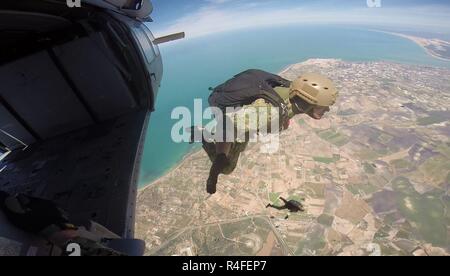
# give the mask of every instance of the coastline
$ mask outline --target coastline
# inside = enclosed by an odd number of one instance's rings
[[[279,74],[281,75],[287,72],[291,67],[295,65],[296,64],[291,64],[287,66],[282,69]]]
[[[426,47],[426,46],[430,44],[431,39],[429,39],[413,36],[400,33],[377,30],[371,29],[368,31],[371,31],[383,33],[388,34],[407,39],[413,42],[417,45],[424,49],[426,53],[434,58],[438,59],[442,61],[450,62],[450,59],[444,58],[436,54],[432,51]]]
[[[199,148],[194,148],[186,154],[183,157],[179,162],[169,169],[160,177],[146,184],[142,187],[138,189],[138,195],[143,192],[148,188],[151,186],[158,184],[158,183],[163,181],[168,177],[176,170],[187,162],[188,162],[191,157],[193,157],[202,152],[202,148],[201,147]]]
[[[138,188],[138,195],[144,191],[149,187],[157,184],[163,181],[167,178],[176,170],[190,160],[191,157],[193,157],[202,152],[202,147],[198,148],[194,148],[183,157],[179,162],[169,169],[161,176],[154,180],[144,185],[140,188]],[[399,33],[370,29],[369,31],[379,32],[396,36],[404,38],[409,40],[420,46],[421,48],[425,50],[427,54],[435,58],[443,61],[450,62],[450,59],[443,58],[436,55],[431,51],[425,47],[427,39],[411,36]],[[289,71],[290,69],[298,64],[308,64],[308,62],[314,62],[314,63],[323,61],[326,62],[338,62],[342,61],[341,59],[329,58],[330,59],[312,58],[285,66],[278,74],[282,75]]]

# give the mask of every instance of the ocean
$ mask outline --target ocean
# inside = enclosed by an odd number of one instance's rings
[[[161,48],[164,64],[164,78],[157,98],[156,111],[152,113],[145,144],[139,183],[140,188],[147,185],[163,175],[181,161],[195,147],[185,143],[179,144],[172,142],[171,129],[176,120],[171,120],[171,113],[174,107],[185,106],[192,110],[194,98],[202,98],[206,104],[210,92],[207,88],[216,86],[234,75],[246,69],[255,68],[277,73],[289,65],[313,58],[332,58],[350,61],[378,61],[382,60],[410,64],[445,67],[450,68],[450,62],[441,61],[428,55],[425,50],[413,42],[393,35],[350,27],[344,27],[312,25],[303,25],[243,30],[218,34],[175,42]]]

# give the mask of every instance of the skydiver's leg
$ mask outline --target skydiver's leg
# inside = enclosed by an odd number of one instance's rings
[[[215,146],[215,150],[214,150],[216,154],[214,158],[209,157],[213,163],[212,164],[207,182],[207,192],[213,195],[216,191],[216,187],[218,180],[219,174],[223,173],[224,169],[228,167],[230,163],[228,158],[225,152],[228,150],[228,145],[223,145],[226,143],[216,143]]]
[[[216,144],[216,150],[217,154],[225,154],[227,157],[230,153],[230,151],[232,147],[233,143],[227,142],[219,142],[217,143]]]
[[[236,142],[236,143],[231,144],[228,155],[229,164],[223,169],[222,173],[226,175],[229,175],[234,172],[235,168],[236,168],[241,154],[246,148],[248,144],[248,142],[240,143]]]
[[[213,142],[208,142],[204,140],[202,144],[202,146],[205,151],[208,155],[208,156],[212,163],[216,159],[217,153],[216,148],[216,144]]]
[[[212,164],[207,182],[207,192],[213,195],[216,191],[216,187],[218,180],[219,176],[228,165],[229,167],[229,161],[227,155],[229,154],[232,143],[221,142],[211,143],[204,141],[203,143],[203,147],[207,152]],[[225,135],[225,128],[220,128],[216,131],[219,131],[219,135]]]
[[[213,195],[216,191],[216,187],[218,180],[219,175],[223,172],[224,168],[225,168],[229,165],[229,161],[227,157],[224,153],[220,153],[222,154],[217,154],[216,158],[215,158],[211,167],[210,170],[209,176],[207,182],[207,192]]]
[[[268,207],[273,208],[279,210],[284,210],[288,208],[285,206],[277,206],[272,204],[268,204],[266,207],[266,208],[270,208]]]
[[[222,122],[218,123],[219,126],[222,125],[222,128],[218,128],[216,134],[222,135],[223,139],[222,141],[227,141],[225,142],[217,142],[215,150],[216,154],[213,164],[210,170],[210,174],[207,183],[207,191],[213,195],[216,191],[216,186],[219,174],[225,174],[229,175],[234,171],[237,165],[240,155],[245,149],[248,143],[248,142],[241,143],[235,142],[229,142],[226,140],[227,136],[227,126],[235,127],[233,122],[229,116],[223,116]],[[227,123],[222,123],[225,121]]]
[[[218,175],[223,172],[225,168],[229,166],[229,158],[228,156],[232,147],[233,143],[217,142],[219,143],[207,143],[206,140],[203,144],[203,148],[204,148],[213,164],[210,171],[210,175]]]
[[[219,174],[224,174],[228,175],[232,173],[235,169],[237,165],[240,155],[245,149],[247,145],[247,142],[243,143],[223,143],[218,148],[216,145],[216,151],[217,155],[213,162],[207,183],[207,189],[208,193],[213,194],[216,192],[216,186]],[[224,153],[228,152],[228,156]]]

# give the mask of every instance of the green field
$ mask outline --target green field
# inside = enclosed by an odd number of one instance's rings
[[[352,194],[357,195],[369,195],[375,192],[380,189],[377,186],[373,185],[370,183],[360,183],[356,184],[352,184],[346,185],[347,188]]]
[[[339,147],[343,146],[349,142],[349,137],[343,134],[331,129],[327,129],[329,130],[316,131],[317,135],[322,139],[335,145]]]
[[[326,244],[324,237],[324,228],[321,226],[315,226],[315,229],[314,229],[308,233],[307,237],[299,242],[297,245],[297,248],[295,252],[295,255],[308,255],[313,253],[316,255],[320,255],[321,250],[325,248]]]
[[[354,115],[358,113],[357,111],[351,108],[350,109],[342,110],[337,113],[340,116],[347,116]]]
[[[364,148],[366,149],[363,149],[358,152],[357,151],[357,155],[360,159],[365,160],[371,161],[375,160],[381,156],[383,155],[369,148]]]
[[[319,223],[325,226],[330,227],[331,227],[334,220],[334,217],[326,214],[321,214],[317,219],[318,223]]]
[[[448,158],[443,155],[438,155],[427,160],[419,167],[419,171],[423,173],[430,180],[431,184],[442,186],[447,178],[450,171],[450,162],[449,158]]]
[[[298,125],[303,126],[306,124],[305,120],[304,119],[300,119],[298,120],[297,121]]]
[[[375,169],[373,165],[366,162],[365,163],[364,161],[363,166],[365,173],[370,174],[375,174]]]
[[[239,235],[243,233],[246,233],[253,229],[254,227],[252,223],[251,219],[246,219],[237,222],[221,224],[221,228],[223,233],[227,238],[232,238],[236,235]]]
[[[310,196],[314,198],[323,198],[325,195],[325,185],[322,183],[318,183],[306,182],[304,185],[306,189],[305,190],[306,193]]]
[[[272,179],[281,179],[281,177],[279,173],[272,173],[271,176]]]
[[[396,169],[405,169],[410,167],[411,165],[411,163],[404,159],[397,159],[390,162],[390,164]]]
[[[277,205],[277,206],[281,203],[279,199],[280,195],[280,193],[270,193],[269,196],[269,200],[271,203],[272,204]]]
[[[438,151],[445,156],[450,159],[450,143],[445,143],[447,144],[441,144],[436,147],[435,150]]]
[[[426,126],[441,123],[447,121],[447,120],[448,119],[437,116],[430,116],[426,117],[420,118],[417,120],[417,124],[421,126]]]
[[[340,155],[335,155],[331,158],[327,157],[313,157],[313,160],[316,162],[328,164],[334,163],[340,160]]]
[[[297,195],[292,195],[287,198],[288,202],[290,200],[294,200],[300,202],[302,202],[304,199]]]
[[[448,246],[447,227],[445,217],[445,207],[442,203],[439,193],[426,193],[422,195],[415,191],[409,180],[403,177],[395,178],[392,183],[394,191],[398,192],[397,198],[397,202],[399,210],[410,223],[414,224],[414,231],[416,231],[419,237],[426,241],[431,243],[436,246]]]
[[[379,141],[384,144],[386,144],[390,142],[393,138],[394,137],[385,133],[383,133],[378,137],[378,141]]]

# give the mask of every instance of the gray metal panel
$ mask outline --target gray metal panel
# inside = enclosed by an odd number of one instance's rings
[[[142,146],[148,121],[147,110],[142,110],[133,113],[53,138],[35,143],[24,151],[20,150],[13,152],[0,162],[0,168],[5,167],[0,176],[0,190],[13,194],[18,193],[26,193],[33,196],[52,200],[68,212],[72,221],[78,225],[89,220],[94,220],[121,237],[133,238],[135,215],[135,204],[137,192],[137,177],[139,173]]]
[[[18,139],[27,145],[35,142],[35,140],[29,132],[10,114],[6,108],[0,105],[0,130],[2,130]],[[17,140],[10,137],[6,134],[0,131],[0,142],[2,143],[11,150],[23,147],[23,145]]]
[[[51,137],[86,126],[92,123],[88,113],[73,92],[46,52],[40,52],[5,65],[0,68],[0,83],[2,83],[2,88],[0,94],[29,125],[35,131],[43,138]]]
[[[100,34],[93,34],[88,38],[82,38],[78,40],[67,43],[61,46],[54,47],[54,53],[67,71],[85,100],[98,118],[102,120],[113,118],[128,112],[136,106],[135,102],[121,74],[115,66],[114,55],[108,48],[104,47],[104,41]]]

